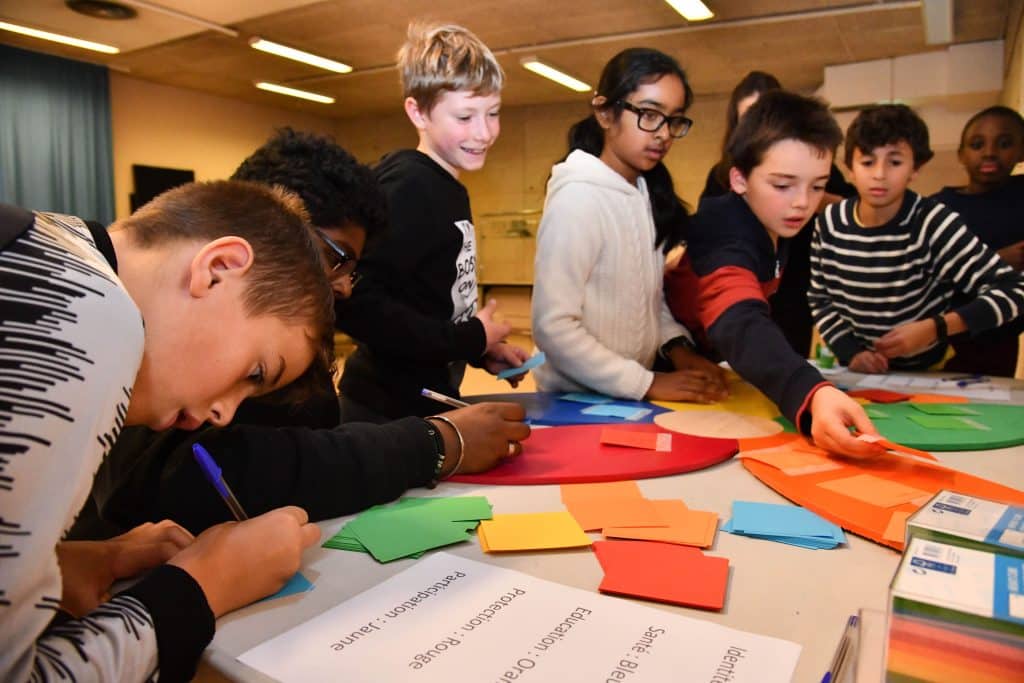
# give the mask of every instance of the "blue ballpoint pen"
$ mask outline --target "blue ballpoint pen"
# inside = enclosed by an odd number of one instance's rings
[[[221,469],[206,449],[196,442],[192,447],[195,459],[206,478],[214,487],[225,502],[237,521],[243,521],[249,518],[223,478]]]

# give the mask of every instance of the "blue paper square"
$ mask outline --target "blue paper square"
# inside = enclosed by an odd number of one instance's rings
[[[525,361],[521,366],[514,368],[510,368],[500,371],[497,375],[498,380],[505,379],[525,373],[534,368],[542,364],[546,361],[546,356],[544,352],[539,352]]]

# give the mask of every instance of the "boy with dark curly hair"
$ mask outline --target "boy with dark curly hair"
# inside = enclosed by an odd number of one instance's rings
[[[973,335],[1010,323],[1024,311],[1024,280],[973,235],[959,215],[940,202],[920,196],[907,188],[921,166],[932,157],[926,124],[906,105],[881,105],[864,109],[848,127],[845,145],[846,160],[859,196],[829,207],[816,221],[812,245],[812,276],[809,300],[817,329],[839,359],[856,372],[883,373],[893,368],[922,370],[938,366],[945,360],[950,336],[967,332]]]

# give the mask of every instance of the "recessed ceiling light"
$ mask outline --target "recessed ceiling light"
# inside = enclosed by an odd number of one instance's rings
[[[316,93],[301,90],[267,82],[259,82],[254,85],[259,89],[280,94],[308,100],[325,104],[331,104],[335,102],[334,98]]]
[[[78,13],[95,18],[107,20],[123,20],[136,18],[137,14],[135,9],[123,4],[106,0],[65,0],[65,5],[70,9]]]
[[[352,66],[310,53],[266,40],[256,36],[249,39],[249,45],[258,50],[334,72],[343,74],[352,72]]]
[[[117,54],[121,51],[116,47],[80,39],[0,21],[0,29],[32,37],[108,54]]]
[[[520,60],[521,65],[525,68],[539,75],[577,92],[588,92],[593,89],[590,85],[551,66],[541,61],[535,57],[525,57]]]
[[[709,19],[714,16],[713,12],[700,0],[665,0],[671,7],[689,21],[701,21]]]

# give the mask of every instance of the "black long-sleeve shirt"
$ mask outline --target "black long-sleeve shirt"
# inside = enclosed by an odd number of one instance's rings
[[[414,150],[402,150],[385,157],[374,171],[388,200],[389,228],[381,238],[370,243],[358,267],[362,277],[349,300],[337,302],[337,326],[359,342],[358,350],[347,360],[339,389],[343,395],[376,413],[391,418],[436,413],[438,404],[420,396],[422,387],[457,397],[466,362],[479,362],[487,347],[484,326],[475,317],[477,301],[476,247],[468,194],[459,181],[427,155]]]
[[[297,427],[279,428],[246,424],[188,432],[174,430],[158,434],[142,427],[125,429],[97,475],[91,499],[102,520],[114,526],[108,533],[119,532],[145,522],[170,518],[195,533],[232,518],[223,500],[204,478],[193,458],[191,447],[197,440],[213,455],[243,508],[251,517],[284,505],[296,505],[305,509],[313,522],[348,514],[397,498],[408,489],[430,483],[439,456],[425,420],[412,417],[381,425],[354,423],[328,429]],[[79,537],[98,535],[83,525],[76,533]]]

